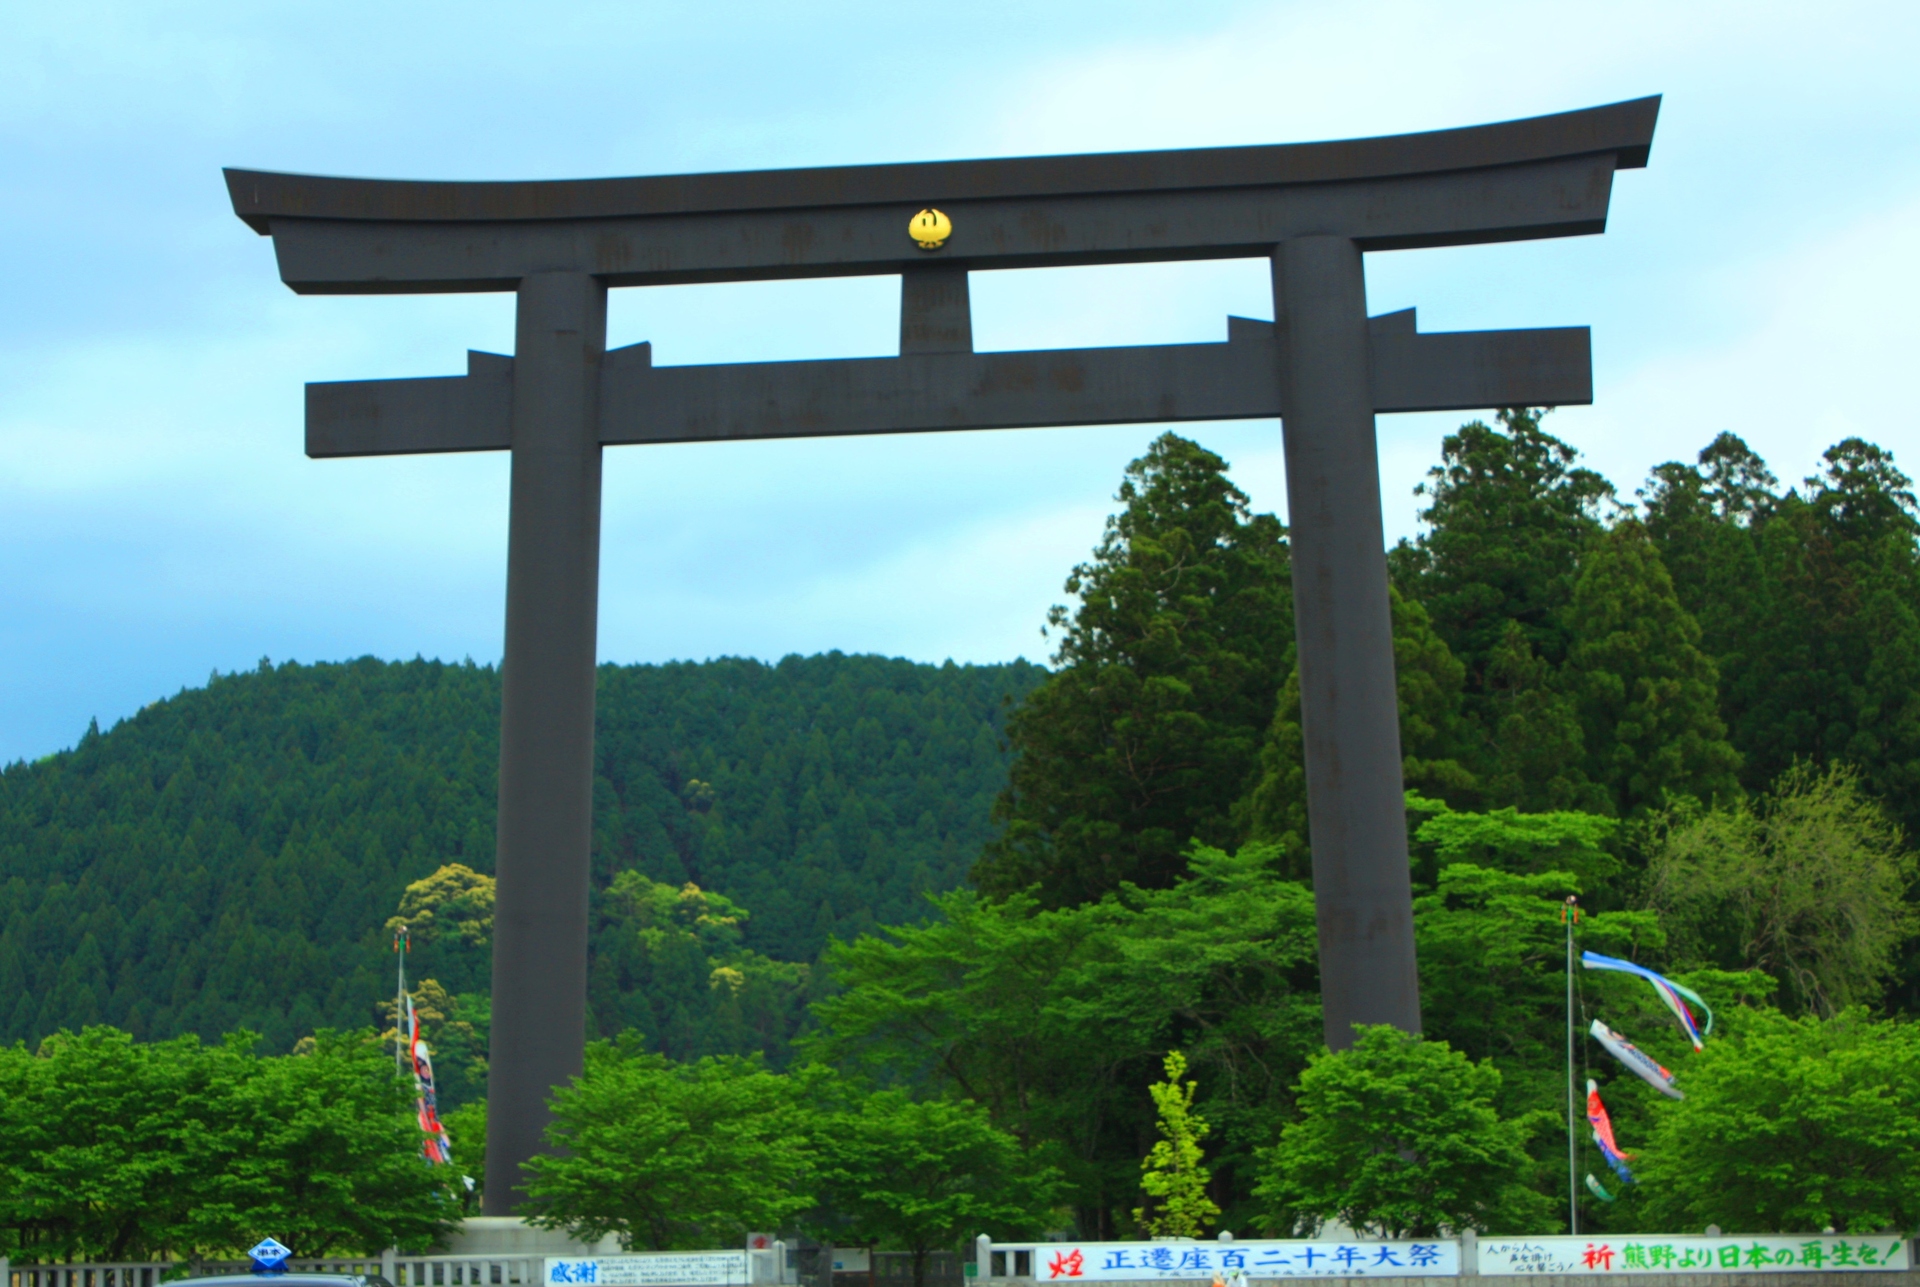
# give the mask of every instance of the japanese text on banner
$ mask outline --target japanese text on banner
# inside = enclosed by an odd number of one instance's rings
[[[1254,1279],[1293,1277],[1454,1276],[1460,1272],[1457,1244],[1438,1241],[1183,1243],[1061,1243],[1033,1247],[1033,1275],[1040,1282],[1086,1281]]]
[[[583,1285],[590,1287],[743,1287],[749,1280],[748,1254],[743,1251],[731,1251],[637,1254],[579,1258],[547,1258],[543,1279],[547,1287]]]
[[[1479,1273],[1486,1275],[1586,1274],[1633,1273],[1904,1271],[1910,1267],[1909,1245],[1899,1237],[1790,1236],[1726,1237],[1648,1235],[1581,1237],[1559,1236],[1483,1239],[1479,1245]]]

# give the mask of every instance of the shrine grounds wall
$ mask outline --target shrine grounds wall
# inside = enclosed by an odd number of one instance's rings
[[[1685,1274],[1594,1274],[1507,1276],[1487,1280],[1519,1287],[1595,1287],[1600,1281],[1620,1287],[1920,1287],[1920,1271],[1892,1271],[1867,1273],[1847,1272],[1819,1273],[1743,1272]],[[1357,1287],[1364,1284],[1460,1281],[1452,1277],[1418,1280],[1369,1275],[1362,1277],[1317,1277],[1304,1280],[1330,1287]],[[1036,1280],[1029,1278],[974,1279],[988,1287],[1032,1287]],[[1279,1286],[1302,1283],[1302,1278],[1262,1278],[1249,1276],[1249,1287]],[[1166,1279],[1101,1283],[1101,1287],[1169,1287]],[[1480,1278],[1478,1274],[1466,1273],[1459,1278]]]

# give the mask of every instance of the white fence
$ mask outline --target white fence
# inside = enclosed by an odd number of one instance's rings
[[[343,1257],[289,1260],[289,1273],[378,1275],[396,1287],[544,1287],[545,1255],[487,1255],[465,1254],[407,1255],[390,1250],[377,1257]],[[249,1262],[99,1262],[15,1265],[0,1257],[0,1287],[161,1287],[166,1280],[194,1276],[246,1273]],[[732,1253],[746,1258],[750,1283],[770,1287],[791,1282],[783,1243],[771,1249]]]
[[[390,1251],[378,1257],[346,1257],[290,1260],[289,1272],[378,1275],[398,1287],[535,1287],[542,1282],[543,1256],[405,1255]],[[96,1262],[61,1264],[13,1264],[0,1257],[0,1287],[160,1287],[166,1279],[200,1275],[245,1273],[248,1262]]]

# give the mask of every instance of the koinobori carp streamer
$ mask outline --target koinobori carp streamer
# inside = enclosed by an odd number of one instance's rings
[[[1631,1071],[1665,1095],[1677,1100],[1686,1098],[1673,1084],[1673,1074],[1618,1033],[1596,1019],[1591,1024],[1590,1035]]]

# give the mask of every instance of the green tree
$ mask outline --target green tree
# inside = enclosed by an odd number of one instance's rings
[[[1552,871],[1524,874],[1456,862],[1442,869],[1435,889],[1415,899],[1415,927],[1421,983],[1422,1016],[1428,1035],[1469,1057],[1496,1061],[1503,1072],[1503,1104],[1510,1109],[1563,1109],[1564,898],[1581,887],[1567,872]],[[1657,919],[1646,911],[1614,911],[1585,915],[1579,925],[1580,947],[1635,958],[1662,945]]]
[[[17,1260],[138,1259],[181,1252],[179,1226],[191,1202],[194,1108],[206,1106],[209,1064],[192,1037],[152,1047],[137,1044],[126,1034],[99,1026],[47,1038],[36,1056],[18,1044],[0,1051],[0,1215],[7,1232],[7,1254]]]
[[[1153,1237],[1199,1238],[1217,1221],[1221,1210],[1206,1192],[1212,1175],[1203,1163],[1202,1144],[1210,1128],[1204,1118],[1192,1111],[1198,1082],[1181,1082],[1187,1071],[1185,1056],[1178,1049],[1167,1054],[1164,1065],[1166,1080],[1149,1085],[1149,1093],[1157,1109],[1157,1125],[1160,1136],[1142,1163],[1141,1187],[1148,1204],[1133,1211],[1134,1221]]]
[[[984,1110],[970,1103],[939,1100],[916,1101],[904,1090],[885,1089],[861,1095],[856,1108],[824,1117],[819,1126],[819,1185],[830,1220],[827,1228],[836,1241],[896,1246],[913,1252],[913,1287],[923,1287],[928,1253],[957,1246],[970,1234],[987,1231],[1003,1237],[1034,1236],[1044,1227],[1061,1184],[1059,1172],[1024,1150],[1014,1136],[993,1126]]]
[[[491,941],[495,900],[495,880],[457,862],[441,866],[427,877],[409,884],[401,897],[398,912],[385,923],[389,932],[405,928],[424,945],[446,935],[473,946],[487,946]]]
[[[1671,932],[1675,955],[1686,964],[1764,970],[1775,979],[1790,1008],[1825,1015],[1878,997],[1916,923],[1907,895],[1917,864],[1899,828],[1863,787],[1859,770],[1836,764],[1821,772],[1801,763],[1788,770],[1765,798],[1714,810],[1683,808],[1666,815],[1650,834],[1647,897]]]
[[[483,1097],[488,1083],[491,996],[485,992],[453,996],[435,979],[425,978],[410,992],[421,1027],[421,1036],[432,1063],[438,1102],[448,1110]],[[390,1050],[400,1038],[397,1001],[389,1000],[380,1006],[387,1026],[380,1035]]]
[[[423,1163],[409,1088],[393,1079],[390,1059],[370,1033],[341,1034],[322,1030],[308,1053],[265,1059],[251,1057],[252,1039],[228,1039],[223,1068],[241,1072],[227,1087],[191,1159],[202,1187],[180,1230],[183,1244],[199,1252],[238,1252],[267,1228],[301,1256],[370,1255],[390,1246],[421,1254],[443,1239],[457,1216],[457,1177]]]
[[[1478,782],[1459,757],[1471,746],[1460,708],[1465,669],[1434,630],[1425,608],[1390,585],[1389,592],[1394,645],[1404,781],[1408,788],[1463,803],[1474,799]],[[1288,873],[1299,880],[1311,877],[1298,668],[1293,664],[1282,687],[1260,757],[1258,779],[1232,812],[1236,823],[1251,840],[1278,844],[1285,855]]]
[[[453,1110],[442,1115],[442,1121],[452,1142],[456,1168],[461,1174],[460,1189],[456,1191],[461,1201],[463,1215],[479,1214],[483,1197],[486,1165],[487,1127],[486,1100],[474,1099]]]
[[[98,1027],[50,1036],[32,1056],[19,1045],[0,1051],[0,1217],[8,1255],[17,1260],[191,1258],[237,1255],[268,1228],[303,1256],[376,1253],[390,1245],[423,1252],[444,1234],[456,1209],[442,1174],[423,1164],[408,1092],[372,1034],[317,1033],[310,1053],[261,1059],[249,1033],[210,1048],[189,1037],[146,1045],[115,1029]]]
[[[1533,1113],[1503,1120],[1493,1107],[1503,1083],[1491,1061],[1473,1062],[1441,1041],[1425,1039],[1382,1025],[1365,1027],[1349,1050],[1317,1055],[1299,1081],[1298,1120],[1288,1125],[1270,1154],[1258,1194],[1266,1203],[1266,1224],[1277,1232],[1307,1231],[1331,1219],[1387,1238],[1432,1237],[1453,1229],[1536,1231],[1551,1224],[1552,1203],[1526,1186],[1533,1166],[1524,1146],[1543,1118]]]
[[[1530,649],[1555,668],[1565,659],[1571,640],[1565,610],[1571,603],[1582,554],[1601,529],[1601,514],[1613,502],[1614,490],[1598,473],[1574,465],[1578,452],[1541,428],[1542,412],[1513,408],[1499,412],[1497,429],[1475,420],[1443,440],[1442,461],[1417,491],[1431,500],[1421,516],[1429,529],[1412,543],[1401,542],[1390,558],[1400,588],[1426,606],[1437,632],[1464,666],[1469,713],[1480,716],[1478,705],[1489,691],[1489,668],[1510,622],[1517,623]]]
[[[564,1228],[588,1243],[614,1232],[627,1248],[662,1250],[736,1244],[749,1229],[778,1227],[813,1204],[808,1115],[801,1108],[802,1085],[741,1057],[710,1057],[685,1065],[620,1044],[601,1042],[590,1045],[585,1072],[573,1085],[555,1091],[548,1137],[555,1151],[533,1159],[524,1212],[540,1227]]]
[[[1230,809],[1250,784],[1292,638],[1288,553],[1283,528],[1271,515],[1251,515],[1246,496],[1228,480],[1225,460],[1170,432],[1130,465],[1094,560],[1076,567],[1065,586],[1078,608],[1054,607],[1048,621],[1062,632],[1054,672],[1010,717],[1007,735],[1016,755],[995,815],[1006,830],[986,847],[973,872],[976,885],[996,897],[1032,887],[1052,907],[1090,901],[1127,883],[1164,888],[1180,878],[1187,843],[1228,844],[1235,835]]]
[[[678,887],[649,879],[636,869],[617,874],[607,890],[607,901],[629,917],[637,934],[654,945],[663,942],[676,932],[694,935],[707,952],[720,955],[740,946],[748,911],[719,893],[706,891],[690,880]]]
[[[1775,588],[1763,574],[1756,532],[1778,505],[1777,479],[1740,437],[1724,431],[1697,455],[1697,467],[1670,462],[1657,466],[1639,494],[1648,532],[1671,576],[1680,605],[1701,625],[1700,646],[1715,660],[1721,686],[1721,708],[1736,747],[1751,755],[1752,739],[1744,717],[1750,696],[1743,678],[1768,662],[1758,644],[1761,636],[1777,628],[1768,618]],[[1765,785],[1747,777],[1749,787]]]
[[[689,881],[678,885],[655,881],[632,869],[619,873],[597,900],[598,946],[588,990],[598,1013],[629,1018],[640,1031],[658,1034],[653,1043],[669,1057],[685,1061],[710,1053],[759,1053],[778,1066],[789,1059],[788,1038],[800,1028],[813,977],[809,965],[773,960],[742,945],[750,919],[747,911],[728,898]]]
[[[1587,747],[1575,701],[1558,685],[1554,667],[1535,651],[1521,622],[1509,619],[1488,658],[1479,710],[1487,740],[1482,778],[1485,799],[1533,812],[1608,812],[1611,803],[1603,787],[1592,782],[1586,773]]]
[[[1728,743],[1717,706],[1718,676],[1712,660],[1698,648],[1699,625],[1682,609],[1657,551],[1640,522],[1625,519],[1589,545],[1572,602],[1573,640],[1559,682],[1579,713],[1586,752],[1586,776],[1604,791],[1608,811],[1623,817],[1663,807],[1670,797],[1687,796],[1708,801],[1736,796],[1739,756]]]
[[[1415,871],[1431,887],[1442,868],[1463,863],[1520,874],[1567,873],[1579,887],[1562,892],[1605,888],[1621,873],[1621,862],[1610,850],[1620,825],[1613,818],[1576,811],[1525,812],[1509,807],[1482,812],[1460,811],[1409,792],[1408,812],[1421,819],[1413,835]]]
[[[1298,1071],[1321,1041],[1314,911],[1310,890],[1284,877],[1272,846],[1248,846],[1235,854],[1196,845],[1188,853],[1189,876],[1169,890],[1126,889],[1095,904],[1048,910],[1024,894],[993,902],[963,891],[936,899],[937,919],[857,939],[830,951],[828,966],[839,989],[813,1006],[819,1027],[801,1043],[816,1058],[986,1106],[996,1124],[1031,1145],[1053,1145],[1084,1236],[1122,1237],[1140,1185],[1141,1140],[1153,1134],[1151,1107],[1137,1089],[1157,1075],[1166,1049],[1182,1048],[1205,1088],[1197,1108],[1213,1126],[1215,1191],[1231,1219],[1246,1217],[1256,1150],[1269,1143]]]
[[[1855,1233],[1912,1228],[1920,1219],[1920,1029],[1911,1023],[1876,1021],[1856,1007],[1825,1020],[1809,1015],[1794,1020],[1766,1010],[1747,1014],[1741,1039],[1712,1042],[1687,1065],[1685,1100],[1656,1105],[1654,1132],[1638,1163],[1646,1219],[1661,1228],[1697,1228],[1712,1222],[1732,1231],[1810,1233],[1829,1227]]]
[[[1466,669],[1434,627],[1429,613],[1421,604],[1389,586],[1404,782],[1407,788],[1448,800],[1470,801],[1478,797],[1479,782],[1466,765],[1472,754],[1472,736],[1464,718],[1463,700]]]

